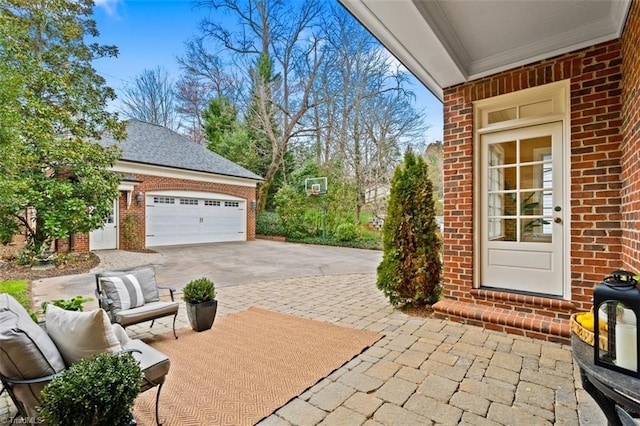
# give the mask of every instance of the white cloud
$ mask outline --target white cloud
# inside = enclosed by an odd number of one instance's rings
[[[99,7],[103,9],[107,15],[114,17],[118,15],[117,14],[118,4],[122,1],[120,0],[94,0],[96,8],[97,7]]]

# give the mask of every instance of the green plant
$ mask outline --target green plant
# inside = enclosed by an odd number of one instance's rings
[[[136,216],[132,213],[128,213],[124,218],[122,222],[123,243],[126,247],[136,249],[142,247],[141,239],[137,231],[138,227],[136,223]]]
[[[215,300],[215,285],[209,278],[203,277],[191,281],[184,286],[183,291],[183,299],[186,303],[193,304],[197,304]]]
[[[339,241],[350,241],[358,239],[359,235],[358,230],[355,224],[351,223],[340,223],[336,228],[334,232],[335,238]]]
[[[271,212],[266,211],[256,214],[256,233],[263,235],[283,235],[282,222],[281,224],[280,216],[275,212]]]
[[[29,286],[28,281],[24,280],[9,280],[0,283],[0,293],[6,293],[12,296],[23,306],[28,310],[30,309],[31,305],[29,294]]]
[[[75,311],[83,311],[83,304],[87,302],[93,301],[93,298],[80,296],[76,296],[69,299],[58,299],[50,301],[46,301],[41,304],[42,313],[46,311],[46,306],[50,303],[56,306],[66,310]]]
[[[404,163],[396,168],[392,180],[386,220],[383,226],[383,259],[377,270],[377,285],[393,305],[410,305],[417,306],[435,303],[440,297],[442,292],[441,275],[442,266],[440,256],[441,246],[436,219],[432,184],[428,176],[428,167],[422,158],[409,151],[405,154]]]
[[[50,426],[83,426],[87,425],[98,426],[122,426],[129,425],[131,420],[131,411],[134,401],[140,390],[140,384],[143,376],[138,363],[130,353],[117,354],[103,353],[89,359],[84,359],[76,363],[52,380],[42,391],[42,401],[39,411]]]

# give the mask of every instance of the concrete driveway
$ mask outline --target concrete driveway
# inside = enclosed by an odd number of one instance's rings
[[[83,274],[50,278],[34,281],[33,286],[34,302],[38,304],[43,301],[61,298],[69,298],[77,295],[92,296],[95,288],[94,273],[109,270],[123,270],[145,265],[154,265],[159,285],[172,286],[179,290],[190,280],[204,276],[211,278],[218,287],[232,286],[264,281],[272,281],[289,278],[317,276],[335,276],[349,274],[367,274],[374,273],[382,258],[382,251],[289,243],[264,240],[255,241],[160,247],[152,248],[157,253],[142,253],[117,250],[107,250],[94,252],[102,259],[100,265],[88,274]]]
[[[156,268],[159,282],[173,283],[176,287],[180,287],[189,280],[203,276],[209,276],[219,287],[263,281],[271,281],[288,278],[312,276],[330,276],[361,273],[374,273],[382,258],[382,251],[278,242],[266,240],[258,240],[250,242],[237,242],[199,245],[159,247],[153,249],[163,255]]]

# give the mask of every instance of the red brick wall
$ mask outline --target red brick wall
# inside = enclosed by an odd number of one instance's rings
[[[572,293],[571,297],[579,309],[589,308],[593,285],[601,281],[605,274],[621,267],[620,189],[621,185],[620,152],[621,133],[621,42],[612,41],[508,71],[475,81],[444,89],[444,175],[445,185],[444,280],[446,297],[469,301],[474,272],[473,258],[480,255],[473,250],[473,150],[473,115],[472,102],[570,78],[571,118],[571,251],[570,260]]]
[[[145,194],[151,191],[168,191],[173,190],[210,192],[236,196],[246,200],[247,224],[246,236],[249,241],[255,240],[255,211],[250,209],[250,202],[256,198],[256,191],[254,187],[248,187],[224,184],[211,183],[164,177],[136,174],[135,178],[142,182],[134,188],[131,205],[127,208],[126,195],[123,191],[119,199],[119,220],[118,224],[120,249],[142,249],[146,248],[145,235],[145,203],[138,205],[135,201],[135,194],[140,191]],[[81,252],[89,250],[89,234],[76,234],[74,241],[74,251]],[[136,225],[129,231],[125,224],[128,216],[133,216],[132,222]]]
[[[624,268],[630,271],[636,272],[640,271],[640,147],[640,53],[637,48],[640,44],[640,6],[638,2],[633,1],[622,38],[622,54],[623,58],[622,69],[622,97],[623,101],[622,116],[623,121],[622,166],[622,259]]]

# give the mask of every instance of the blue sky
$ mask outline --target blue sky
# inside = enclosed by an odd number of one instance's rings
[[[119,46],[119,57],[98,60],[93,64],[99,74],[106,78],[108,84],[118,92],[144,70],[159,66],[167,70],[173,79],[177,79],[180,72],[176,57],[183,55],[185,42],[193,36],[199,35],[199,24],[203,18],[209,15],[209,10],[194,7],[193,2],[189,0],[95,0],[96,6],[94,15],[100,35],[99,43]],[[425,136],[427,142],[442,140],[443,119],[442,114],[442,105],[417,79],[413,79],[414,83],[412,88],[416,95],[416,107],[425,109],[428,123],[430,127]]]

